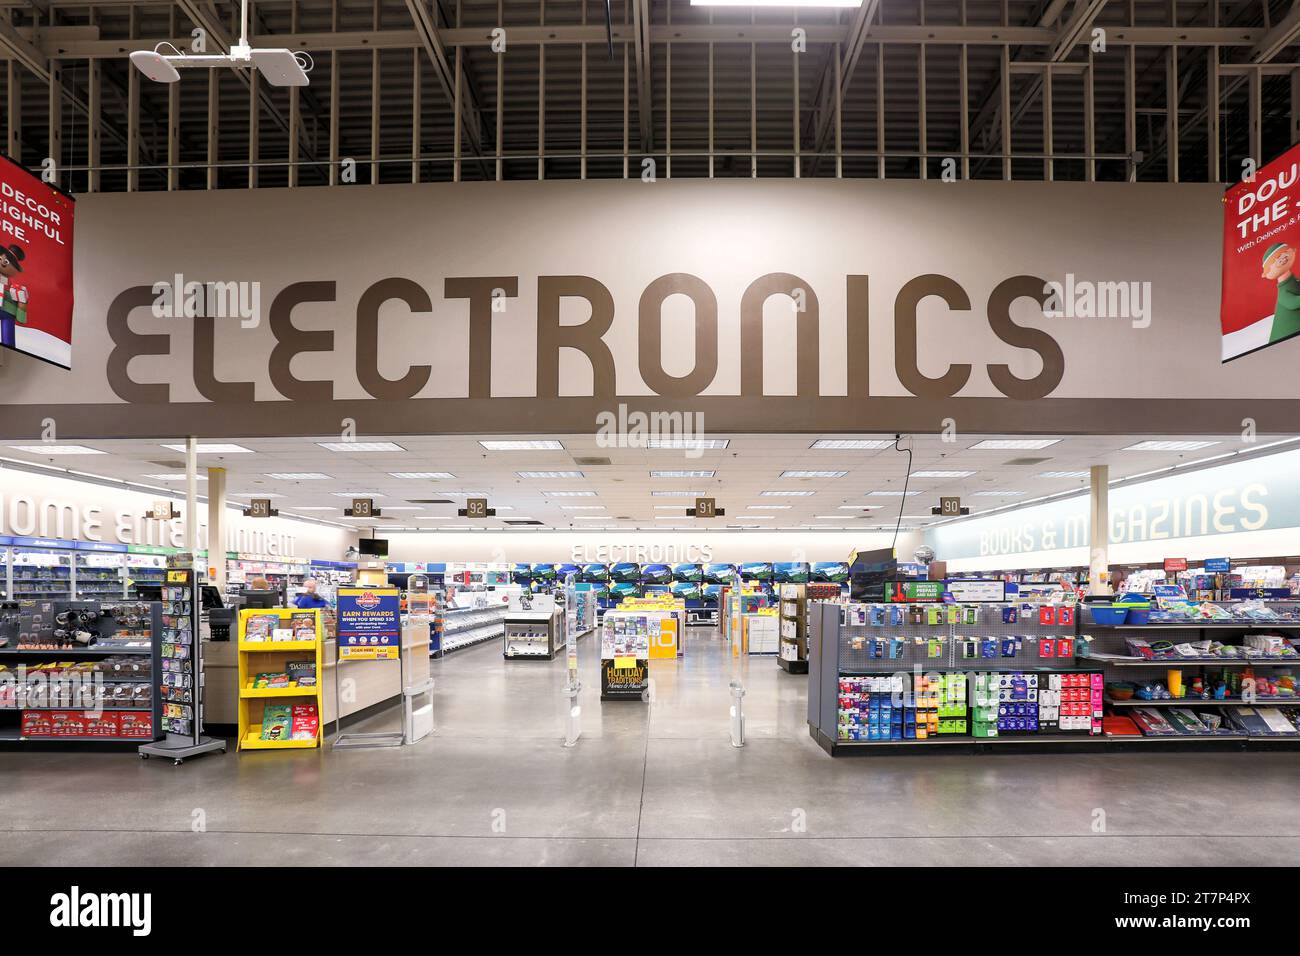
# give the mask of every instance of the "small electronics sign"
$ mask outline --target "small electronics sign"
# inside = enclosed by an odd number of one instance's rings
[[[400,653],[400,596],[398,590],[392,588],[342,587],[337,590],[337,646],[340,659],[365,660],[397,660]]]
[[[74,202],[72,197],[51,186],[7,157],[0,156],[0,346],[70,369],[72,356]]]

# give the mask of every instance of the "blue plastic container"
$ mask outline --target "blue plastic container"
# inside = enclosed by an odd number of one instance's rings
[[[1087,608],[1092,618],[1094,624],[1102,626],[1117,626],[1125,624],[1130,612],[1128,608],[1089,604]]]
[[[1126,623],[1130,625],[1145,625],[1149,622],[1150,608],[1149,606],[1142,608],[1132,608],[1128,609],[1127,618]]]

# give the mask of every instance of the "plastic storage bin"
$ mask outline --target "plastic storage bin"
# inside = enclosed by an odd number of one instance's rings
[[[1117,626],[1125,624],[1130,612],[1130,608],[1104,605],[1086,605],[1094,624],[1102,626]]]

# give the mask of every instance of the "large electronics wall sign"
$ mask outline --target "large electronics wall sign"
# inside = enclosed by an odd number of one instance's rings
[[[72,317],[74,300],[73,279],[73,199],[40,179],[7,157],[0,156],[0,249],[0,345],[65,368],[71,368]]]
[[[1300,334],[1300,265],[1297,261],[1297,250],[1300,246],[1300,216],[1296,213],[1300,197],[1300,145],[1294,146],[1280,157],[1256,171],[1254,176],[1231,187],[1225,194],[1221,305],[1222,361],[1226,362]]]

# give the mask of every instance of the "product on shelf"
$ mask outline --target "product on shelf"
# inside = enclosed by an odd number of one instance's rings
[[[289,619],[294,641],[311,641],[315,640],[316,622],[315,615],[311,613],[295,613]]]
[[[318,734],[319,718],[315,702],[299,704],[293,704],[291,710],[291,740],[315,740]]]
[[[279,628],[280,616],[273,614],[258,614],[247,617],[243,639],[247,643],[270,641],[274,631]]]
[[[315,660],[305,660],[303,661],[286,661],[286,670],[291,683],[298,687],[315,687],[317,679]]]
[[[263,711],[260,736],[263,741],[278,741],[290,739],[291,718],[292,709],[289,705],[267,705]]]

